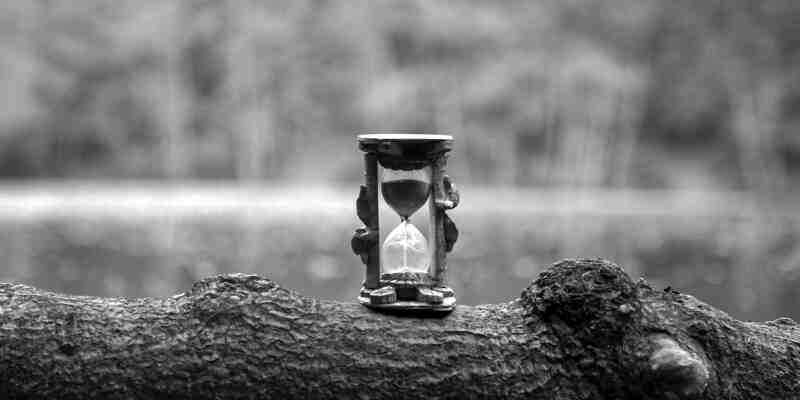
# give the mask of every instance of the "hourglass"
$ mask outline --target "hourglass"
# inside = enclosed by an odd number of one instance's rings
[[[448,312],[455,307],[454,291],[445,284],[446,255],[452,248],[458,236],[458,230],[445,211],[456,207],[460,198],[450,179],[444,174],[447,154],[451,149],[453,137],[446,135],[395,134],[370,134],[358,136],[359,147],[365,154],[365,180],[356,203],[358,216],[365,226],[357,229],[351,243],[354,252],[359,255],[366,266],[366,277],[358,300],[368,307],[387,310],[424,310]],[[400,222],[381,243],[379,217],[379,191],[385,203],[400,218]],[[429,204],[429,223],[431,240],[427,239],[410,220],[426,203]]]

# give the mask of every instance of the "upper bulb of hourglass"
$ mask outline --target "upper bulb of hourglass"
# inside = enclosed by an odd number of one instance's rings
[[[381,191],[386,202],[403,220],[406,220],[425,204],[430,192],[430,177],[427,170],[423,169],[404,171],[406,170],[399,170],[385,169],[382,178]]]

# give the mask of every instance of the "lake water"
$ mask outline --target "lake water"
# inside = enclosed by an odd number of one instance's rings
[[[352,232],[359,224],[353,208],[356,191],[318,187],[141,186],[113,187],[102,185],[45,185],[37,188],[11,187],[0,191],[0,253],[5,261],[0,280],[25,283],[60,292],[107,296],[167,296],[189,289],[193,281],[216,273],[241,272],[263,275],[301,293],[321,298],[352,301],[363,279],[364,267],[348,247]],[[791,211],[791,200],[772,201],[769,207],[740,195],[713,193],[603,192],[562,192],[462,187],[462,205],[451,213],[462,234],[449,260],[448,278],[462,305],[506,301],[516,297],[549,264],[566,257],[601,257],[617,262],[634,277],[644,276],[655,288],[667,287],[689,293],[742,319],[769,320],[783,315],[800,319],[800,221]],[[397,218],[388,209],[382,217],[393,226]]]

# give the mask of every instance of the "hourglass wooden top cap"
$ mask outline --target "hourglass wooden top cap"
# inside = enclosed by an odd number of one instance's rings
[[[368,142],[373,142],[375,143],[385,141],[410,142],[427,142],[448,141],[452,141],[453,139],[452,135],[436,134],[421,134],[399,133],[384,133],[380,134],[363,134],[358,136],[359,141],[363,143]]]
[[[386,168],[407,170],[425,167],[441,156],[452,149],[453,137],[449,135],[431,134],[383,133],[385,134],[364,134],[358,136],[359,148],[363,151],[377,154],[380,164]]]

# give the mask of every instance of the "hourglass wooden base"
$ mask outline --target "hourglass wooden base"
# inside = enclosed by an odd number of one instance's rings
[[[379,310],[451,312],[455,307],[456,298],[452,289],[443,285],[435,285],[427,274],[421,273],[397,273],[395,274],[385,274],[381,276],[381,287],[372,290],[362,286],[358,300],[362,305]]]

